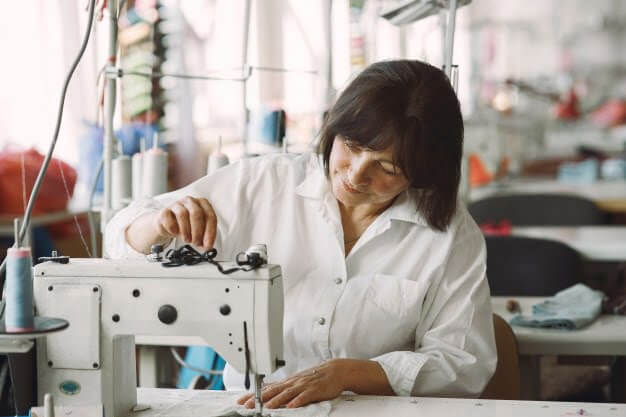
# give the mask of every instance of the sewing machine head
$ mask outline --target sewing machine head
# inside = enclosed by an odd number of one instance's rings
[[[240,372],[255,375],[257,383],[283,365],[282,344],[283,298],[280,266],[264,265],[249,271],[239,271],[226,275],[209,263],[165,269],[160,262],[139,260],[72,259],[66,264],[46,262],[34,267],[34,291],[37,314],[65,318],[71,325],[65,332],[39,340],[37,345],[38,393],[40,403],[45,393],[53,393],[57,405],[85,405],[102,404],[107,416],[126,417],[136,404],[136,377],[134,335],[197,337],[198,343],[211,346],[231,365]]]

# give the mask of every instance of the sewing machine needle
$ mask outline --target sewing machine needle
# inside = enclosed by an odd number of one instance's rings
[[[255,375],[255,380],[256,400],[256,404],[259,406],[257,416],[261,417],[263,414],[263,405],[261,396],[262,388],[263,375]]]

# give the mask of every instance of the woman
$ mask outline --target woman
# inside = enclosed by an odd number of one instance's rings
[[[479,230],[463,206],[457,203],[462,151],[463,124],[458,101],[445,75],[440,70],[419,61],[385,61],[369,66],[351,82],[330,111],[321,136],[318,155],[274,155],[239,161],[178,191],[163,195],[152,201],[135,203],[117,215],[107,227],[107,246],[111,257],[138,256],[155,243],[179,245],[187,241],[202,249],[215,247],[225,260],[252,244],[266,242],[270,262],[282,266],[285,303],[284,326],[284,352],[287,365],[266,379],[263,397],[265,407],[298,407],[313,402],[335,398],[344,391],[377,395],[405,395],[478,396],[494,372],[496,357],[489,292],[485,274],[485,242]],[[228,389],[243,387],[243,376],[227,366],[224,377]],[[255,399],[249,394],[239,401],[252,409]]]

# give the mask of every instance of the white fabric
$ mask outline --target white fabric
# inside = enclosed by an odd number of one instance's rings
[[[248,409],[242,405],[238,405],[236,400],[246,393],[242,392],[228,392],[212,391],[209,399],[205,394],[207,391],[190,391],[191,394],[186,398],[169,407],[164,411],[158,414],[158,417],[186,417],[199,416],[206,417],[229,416],[252,416],[256,415],[257,409]],[[332,407],[330,401],[322,401],[324,402],[310,404],[306,406],[297,408],[277,408],[275,409],[263,408],[263,417],[325,417],[329,415]]]
[[[117,214],[107,226],[106,246],[111,257],[138,256],[124,241],[124,229],[139,213],[154,210],[155,205],[167,205],[186,195],[206,197],[214,208],[218,218],[217,250],[221,259],[233,259],[236,253],[255,243],[267,243],[269,261],[282,266],[285,299],[284,342],[286,366],[266,378],[269,383],[334,358],[372,359],[380,363],[397,395],[429,395],[474,396],[479,395],[495,370],[496,354],[492,323],[492,312],[486,275],[484,238],[464,207],[460,205],[447,232],[434,231],[416,211],[411,195],[415,190],[404,193],[368,227],[346,258],[339,209],[317,155],[299,155],[276,155],[244,160],[226,167],[180,190],[160,196],[152,203],[138,202]],[[243,389],[243,377],[228,366],[224,376],[227,388]]]

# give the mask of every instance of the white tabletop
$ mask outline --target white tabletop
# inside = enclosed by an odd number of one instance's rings
[[[344,395],[332,402],[330,417],[352,417],[375,416],[413,417],[417,416],[428,417],[509,417],[518,416],[547,417],[570,416],[619,417],[626,416],[626,404],[570,403],[562,402],[510,401],[413,397],[392,397]],[[226,393],[217,391],[198,390],[194,391],[162,389],[139,388],[138,393],[138,403],[151,406],[149,410],[132,414],[137,417],[178,416],[176,417],[209,416],[202,412],[203,406],[218,396],[223,397]],[[233,399],[239,395],[233,392]],[[300,415],[294,410],[293,416]]]
[[[551,179],[522,178],[518,179],[514,179],[492,184],[482,187],[470,189],[470,200],[473,201],[493,195],[517,193],[552,193],[573,194],[588,198],[597,202],[607,201],[626,200],[626,180],[614,181],[597,181],[592,183],[582,184],[569,183]]]
[[[518,236],[522,236],[554,240],[562,242],[577,250],[582,255],[589,260],[602,261],[622,261],[626,260],[626,227],[622,226],[587,226],[565,227],[545,227],[513,227],[512,234]]]
[[[569,331],[565,330],[541,329],[516,326],[511,326],[518,340],[520,354],[527,355],[607,355],[626,356],[626,316],[612,315],[602,315],[589,326],[581,329]],[[543,301],[545,297],[500,297],[492,297],[492,304],[494,311],[508,321],[514,315],[506,310],[506,301],[514,299],[519,303],[523,314],[532,314],[532,305]]]

